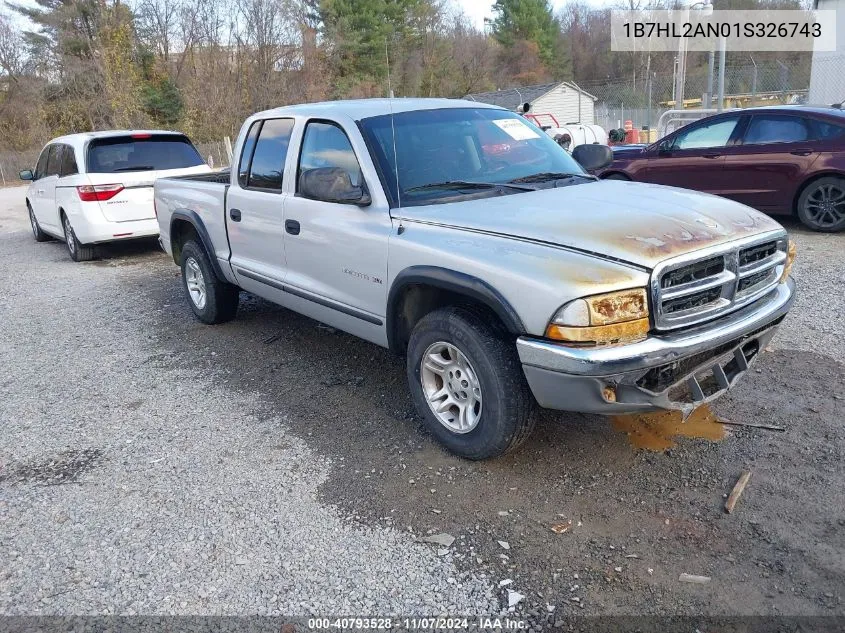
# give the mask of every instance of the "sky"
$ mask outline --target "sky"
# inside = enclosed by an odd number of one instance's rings
[[[452,0],[452,3],[461,9],[473,22],[480,30],[484,25],[484,17],[493,18],[492,7],[494,0]],[[552,0],[552,4],[555,11],[565,3],[561,0]]]

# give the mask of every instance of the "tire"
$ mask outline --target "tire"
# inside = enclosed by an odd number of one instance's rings
[[[514,342],[489,325],[490,317],[485,318],[484,313],[463,307],[448,307],[433,311],[422,318],[412,332],[408,346],[406,368],[410,389],[417,411],[434,437],[452,453],[471,460],[480,460],[499,456],[515,449],[529,436],[536,423],[536,404],[525,379]],[[453,403],[442,415],[453,418],[451,423],[444,422],[429,403],[430,396],[439,405]],[[425,359],[430,367],[437,367],[441,374],[422,366]],[[472,388],[478,384],[478,394]],[[463,422],[465,429],[457,429]]]
[[[36,242],[45,242],[51,240],[50,236],[43,232],[40,227],[29,202],[27,200],[27,207],[31,226],[34,238]]]
[[[812,182],[802,191],[797,204],[797,214],[802,223],[811,230],[823,232],[835,232],[845,230],[845,178],[833,176],[827,176]]]
[[[604,178],[606,180],[613,180],[630,181],[631,179],[623,174],[619,173],[613,173]]]
[[[218,324],[232,320],[237,312],[239,301],[239,287],[220,280],[215,274],[205,250],[201,245],[192,240],[185,243],[181,252],[181,264],[183,288],[189,305],[198,319],[207,324]]]
[[[62,213],[61,217],[64,230],[65,242],[69,253],[73,261],[78,262],[89,261],[94,258],[94,246],[81,244],[77,238],[70,222],[66,214]]]

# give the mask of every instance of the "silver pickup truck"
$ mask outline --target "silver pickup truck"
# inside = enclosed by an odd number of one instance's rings
[[[476,460],[499,455],[521,444],[534,426],[536,405],[559,410],[611,414],[676,408],[685,414],[729,390],[764,348],[793,302],[794,285],[789,273],[795,251],[782,226],[766,216],[736,202],[687,190],[619,181],[600,181],[586,173],[610,161],[608,147],[586,144],[570,155],[532,123],[509,111],[473,102],[435,99],[394,99],[307,104],[260,112],[244,122],[229,173],[158,179],[154,188],[162,246],[181,267],[187,301],[199,320],[211,324],[233,319],[241,289],[404,355],[412,398],[429,431],[452,452]]]

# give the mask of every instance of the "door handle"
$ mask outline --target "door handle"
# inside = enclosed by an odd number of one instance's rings
[[[37,194],[44,194],[45,190],[43,189],[39,189],[38,191],[37,189]]]
[[[236,222],[240,222],[242,217],[241,212],[240,210],[233,208],[228,212],[232,221]]]
[[[721,154],[715,153],[710,153],[706,154],[703,154],[703,157],[707,159],[715,159],[721,157]]]
[[[298,235],[300,232],[300,223],[295,220],[285,220],[285,228],[286,232],[292,235]]]
[[[802,156],[807,156],[813,153],[814,152],[810,149],[806,149],[802,148],[803,149],[799,149],[789,152],[793,155]]]

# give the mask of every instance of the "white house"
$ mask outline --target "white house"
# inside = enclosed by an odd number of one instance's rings
[[[570,123],[595,124],[595,107],[596,97],[586,92],[571,82],[561,82],[500,90],[468,95],[464,98],[503,107],[515,111],[525,103],[531,103],[530,113],[538,116],[538,123],[544,126],[551,125],[555,127],[551,119],[542,115],[552,115],[561,126]]]
[[[814,0],[814,9],[821,10],[836,10],[836,29],[837,39],[835,52],[826,52],[814,51],[812,61],[808,103],[815,105],[828,105],[845,102],[845,0]]]

